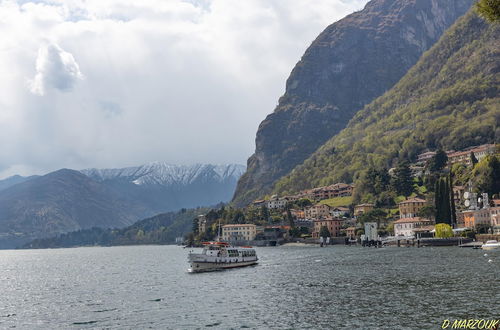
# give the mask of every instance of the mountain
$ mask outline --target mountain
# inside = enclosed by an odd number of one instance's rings
[[[498,37],[500,33],[500,25],[487,23],[470,10],[466,15],[458,20],[443,36],[392,89],[368,105],[354,117],[343,131],[331,139],[301,165],[295,168],[288,176],[281,179],[274,187],[274,192],[290,192],[313,186],[354,180],[369,167],[386,168],[392,167],[398,159],[416,160],[416,155],[428,149],[433,150],[440,147],[446,150],[453,149],[458,150],[485,143],[498,143],[500,139],[500,43]]]
[[[207,208],[197,208],[173,212],[169,212],[157,215],[137,222],[130,226],[120,229],[111,229],[95,228],[80,230],[59,235],[54,237],[34,240],[24,245],[24,248],[52,248],[99,245],[104,246],[127,245],[150,244],[170,244],[175,243],[175,238],[183,236],[192,230],[192,226],[193,220],[197,215],[206,213],[210,210]]]
[[[273,183],[299,165],[329,139],[343,129],[354,115],[367,104],[394,86],[418,60],[420,56],[436,42],[444,31],[469,9],[474,0],[372,0],[360,11],[352,14],[326,28],[313,42],[293,70],[286,84],[286,92],[280,99],[277,108],[259,126],[256,138],[256,151],[248,160],[247,171],[239,181],[233,201],[237,205],[243,205],[270,191]]]
[[[15,247],[21,243],[36,238],[53,236],[60,233],[95,227],[109,228],[114,227],[124,227],[133,223],[148,214],[148,210],[138,203],[132,200],[127,200],[108,187],[91,179],[77,171],[63,169],[12,186],[0,192],[0,248]]]
[[[20,183],[24,182],[39,176],[32,176],[24,177],[19,175],[16,175],[12,176],[2,180],[0,180],[0,191],[8,188],[19,183]]]
[[[141,203],[151,211],[151,215],[163,212],[201,206],[207,206],[229,201],[233,195],[238,179],[245,170],[245,166],[236,164],[222,165],[201,164],[191,165],[172,165],[160,162],[156,162],[140,166],[117,169],[89,169],[80,171],[90,178],[109,187],[127,198]]]

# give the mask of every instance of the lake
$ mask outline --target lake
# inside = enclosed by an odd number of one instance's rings
[[[257,248],[260,263],[256,266],[211,273],[188,274],[187,250],[177,246],[131,246],[127,247],[100,247],[40,250],[0,250],[0,328],[35,329],[122,329],[339,329],[439,329],[444,319],[498,319],[500,307],[500,251],[487,251],[451,247],[429,248],[372,248],[333,246],[327,248],[290,246]]]

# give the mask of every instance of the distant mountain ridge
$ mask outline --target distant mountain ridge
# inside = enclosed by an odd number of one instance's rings
[[[157,162],[141,166],[117,169],[91,169],[79,171],[64,169],[53,172],[43,176],[23,177],[17,176],[0,181],[6,188],[0,191],[0,248],[10,248],[18,246],[26,241],[94,227],[103,228],[122,228],[142,219],[161,213],[202,206],[209,206],[229,201],[233,194],[238,178],[245,171],[245,166],[233,164],[223,165],[200,164],[178,166]]]
[[[233,164],[221,165],[205,164],[183,165],[174,165],[162,162],[155,162],[135,167],[131,167],[114,169],[99,169],[93,168],[80,171],[89,177],[98,181],[117,180],[125,180],[138,185],[188,185],[200,180],[212,180],[221,182],[234,180],[239,178],[243,174],[246,169],[244,165]]]
[[[360,11],[352,14],[326,28],[310,46],[292,71],[286,83],[286,91],[275,110],[260,125],[257,132],[255,153],[249,158],[247,171],[240,179],[233,199],[234,205],[242,206],[269,192],[274,183],[304,161],[330,138],[341,131],[353,116],[367,104],[394,86],[418,60],[420,56],[440,38],[441,34],[471,7],[473,0],[372,0]]]
[[[94,227],[108,228],[123,227],[131,224],[150,212],[142,205],[132,200],[128,200],[103,184],[97,182],[77,171],[66,169],[62,169],[12,186],[0,192],[0,247],[14,247],[21,243],[34,238],[47,237],[66,232]]]

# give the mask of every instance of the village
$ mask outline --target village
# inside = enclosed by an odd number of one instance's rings
[[[344,244],[362,243],[364,241],[376,241],[382,238],[395,240],[440,237],[436,233],[436,223],[441,222],[435,216],[435,200],[425,199],[425,195],[417,191],[408,196],[400,196],[397,204],[390,208],[380,207],[375,203],[353,203],[356,188],[354,184],[336,183],[331,185],[304,190],[292,195],[280,196],[274,195],[267,199],[257,200],[247,207],[244,213],[245,223],[235,223],[230,220],[225,223],[216,222],[214,216],[200,215],[195,219],[196,231],[201,238],[209,231],[214,235],[219,233],[222,240],[236,244],[269,245],[277,245],[289,242]],[[500,239],[500,198],[496,195],[489,199],[488,193],[475,193],[472,185],[453,185],[451,195],[456,215],[450,223],[453,230],[444,237],[456,237],[488,239]],[[497,147],[493,144],[487,144],[459,151],[446,151],[447,161],[446,168],[459,164],[469,168],[486,157],[497,153]],[[417,161],[409,166],[412,178],[417,181],[427,174],[427,163],[436,156],[436,151],[429,151],[418,155]],[[394,169],[388,169],[389,176],[394,175]],[[238,222],[243,219],[240,215]]]

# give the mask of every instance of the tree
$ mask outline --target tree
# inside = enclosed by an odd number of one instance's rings
[[[363,214],[358,218],[359,222],[363,224],[367,222],[376,222],[379,227],[380,223],[384,221],[387,217],[387,213],[381,209],[375,209],[370,211]]]
[[[260,215],[262,219],[263,220],[268,221],[269,217],[269,211],[266,205],[262,205],[261,208]]]
[[[408,161],[400,161],[394,171],[394,176],[392,179],[392,186],[394,190],[398,195],[402,195],[406,197],[410,196],[414,190],[412,177],[411,172]]]
[[[500,20],[500,1],[496,0],[480,0],[476,3],[475,8],[479,15],[488,21],[493,23],[494,22],[499,22]]]
[[[499,159],[495,156],[490,155],[481,160],[476,166],[473,171],[473,176],[477,189],[479,193],[486,192],[491,196],[500,192],[500,163]]]
[[[192,222],[192,231],[194,235],[197,235],[199,231],[199,229],[198,218],[194,218]]]
[[[436,181],[435,196],[435,219],[436,223],[441,223],[452,224],[452,212],[451,201],[450,198],[454,197],[450,191],[450,185],[448,177],[442,177]]]
[[[435,225],[435,236],[439,238],[444,238],[453,237],[453,232],[452,227],[448,224],[443,223],[439,223]]]
[[[327,227],[326,226],[322,226],[320,229],[319,236],[322,237],[326,238],[327,237],[331,237],[331,235]]]
[[[457,220],[455,204],[455,200],[453,190],[453,180],[452,173],[450,173],[448,177],[448,184],[449,182],[448,188],[449,198],[448,196],[450,203],[450,221],[452,226],[454,226],[457,224]]]
[[[441,171],[447,165],[448,159],[447,154],[442,149],[438,149],[435,154],[428,162],[427,166],[429,170],[431,173],[435,173]]]
[[[295,225],[293,217],[291,213],[291,211],[289,207],[287,207],[286,212],[287,222],[288,220],[289,225],[291,228],[295,228]]]
[[[417,217],[425,218],[428,219],[432,219],[435,217],[436,213],[436,208],[430,205],[425,205],[416,213]]]
[[[478,161],[474,153],[474,152],[471,151],[470,156],[472,167],[476,167],[475,166],[478,162]]]

